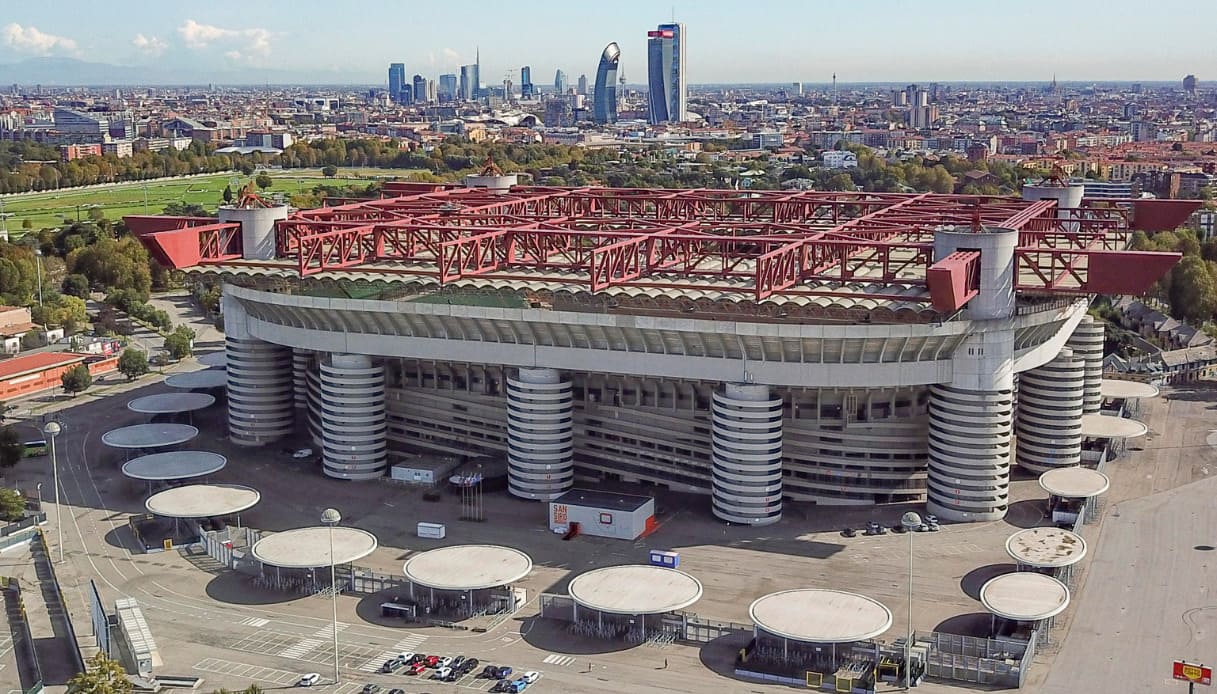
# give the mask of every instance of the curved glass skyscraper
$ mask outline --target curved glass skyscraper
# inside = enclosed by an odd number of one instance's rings
[[[602,54],[597,71],[593,95],[594,103],[594,119],[596,123],[601,124],[615,123],[617,119],[617,79],[620,51],[618,44],[612,42],[606,46]]]

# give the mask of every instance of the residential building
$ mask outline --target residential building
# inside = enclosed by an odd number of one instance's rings
[[[857,155],[854,152],[842,150],[828,150],[823,153],[821,158],[825,168],[836,169],[844,169],[857,167],[858,163]]]

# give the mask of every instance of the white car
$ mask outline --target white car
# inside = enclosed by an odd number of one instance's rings
[[[441,666],[432,674],[431,679],[438,680],[443,680],[448,677],[451,673],[451,667]]]
[[[303,459],[311,457],[313,454],[313,450],[310,448],[301,448],[292,452],[291,457],[294,459]]]
[[[453,661],[453,657],[441,657],[437,664],[437,667],[446,669],[450,667]]]
[[[530,684],[534,683],[540,678],[540,674],[535,671],[526,671],[519,677]]]
[[[404,663],[409,663],[410,660],[414,658],[416,654],[413,652],[401,652],[395,657]]]
[[[297,687],[310,687],[316,684],[320,681],[320,675],[317,673],[309,673],[301,676],[297,683]]]

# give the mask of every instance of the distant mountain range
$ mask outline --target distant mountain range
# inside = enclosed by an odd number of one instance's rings
[[[219,84],[228,85],[273,84],[358,84],[371,82],[371,76],[336,73],[319,73],[311,71],[250,68],[234,70],[185,69],[154,66],[127,66],[90,62],[71,58],[55,57],[41,57],[10,64],[0,64],[0,85],[15,84],[22,85],[73,86],[194,85]]]

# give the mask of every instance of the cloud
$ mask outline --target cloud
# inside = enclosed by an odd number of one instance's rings
[[[4,44],[20,52],[42,55],[47,55],[53,52],[60,53],[77,53],[77,43],[72,39],[65,37],[45,33],[32,26],[24,27],[16,23],[9,23],[1,30]]]
[[[139,32],[130,43],[143,54],[153,57],[158,57],[163,54],[168,47],[167,42],[154,36],[148,37]]]
[[[443,48],[442,53],[443,57],[447,64],[458,65],[460,64],[460,54],[455,50],[451,48]]]
[[[247,57],[267,57],[271,52],[272,31],[262,28],[254,27],[239,29],[233,29],[198,23],[191,18],[176,30],[189,48],[198,50],[204,49],[213,44],[220,44],[230,49],[226,55],[236,52]]]

